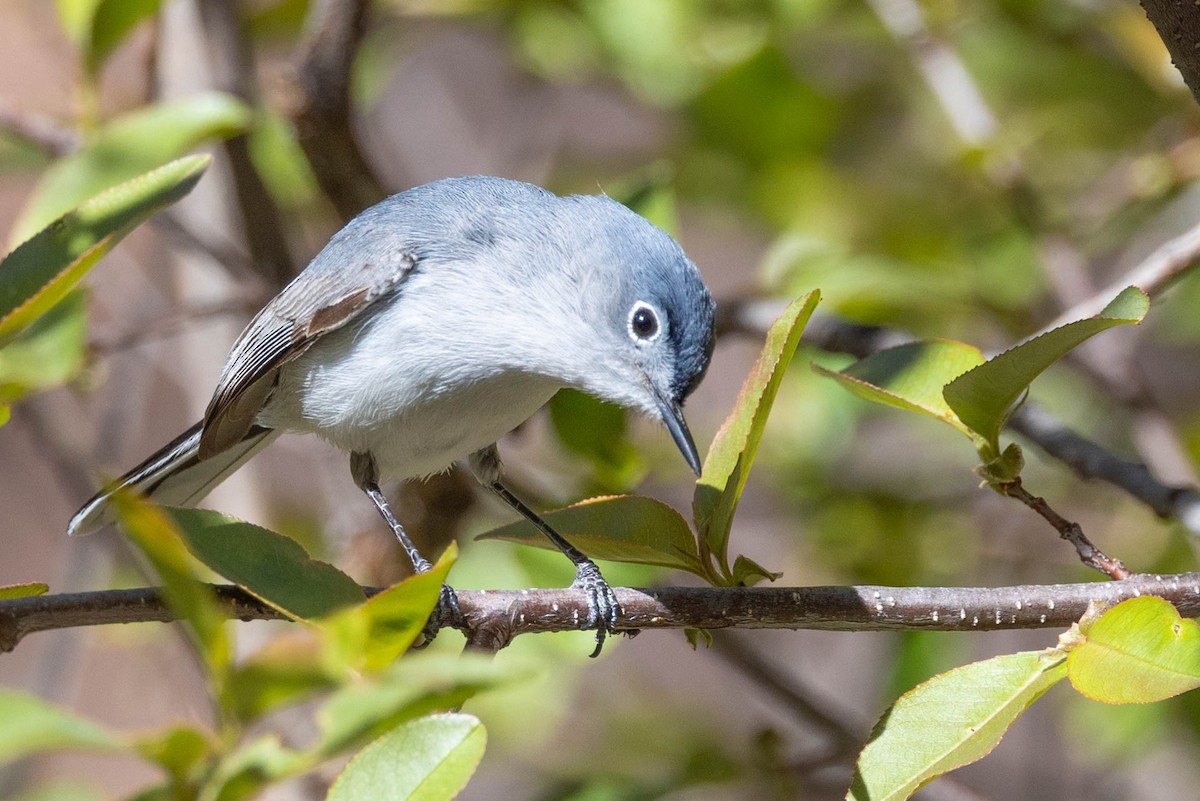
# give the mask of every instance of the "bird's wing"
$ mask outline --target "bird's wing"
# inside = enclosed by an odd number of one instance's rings
[[[417,261],[413,254],[405,252],[387,258],[308,270],[286,287],[256,315],[234,345],[205,414],[198,454],[201,459],[209,458],[242,441],[274,389],[280,367],[301,355],[321,336],[350,322],[379,300],[392,292],[412,273]]]

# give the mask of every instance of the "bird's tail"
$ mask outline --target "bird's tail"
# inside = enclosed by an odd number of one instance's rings
[[[67,531],[69,535],[81,535],[91,533],[115,520],[110,503],[112,494],[120,489],[131,488],[162,505],[190,506],[198,502],[229,475],[278,436],[279,431],[255,426],[251,428],[239,443],[207,459],[199,460],[198,452],[202,426],[197,423],[82,506],[69,521]]]

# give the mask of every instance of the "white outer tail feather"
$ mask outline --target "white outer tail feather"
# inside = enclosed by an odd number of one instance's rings
[[[116,520],[110,503],[112,494],[117,490],[130,488],[161,504],[175,506],[193,506],[227,477],[276,438],[280,432],[276,430],[255,428],[238,444],[202,462],[196,458],[201,434],[201,424],[197,423],[115,482],[112,486],[97,494],[78,510],[67,525],[67,533],[73,536],[91,533]]]

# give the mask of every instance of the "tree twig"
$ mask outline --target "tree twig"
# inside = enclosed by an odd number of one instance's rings
[[[1126,287],[1132,285],[1141,289],[1153,300],[1157,300],[1164,291],[1193,269],[1200,265],[1200,222],[1181,234],[1163,243],[1129,272],[1112,284],[1062,313],[1034,336],[1072,322],[1096,315]]]
[[[33,145],[50,157],[60,157],[78,148],[78,137],[75,132],[47,116],[16,109],[4,101],[0,101],[0,129],[5,131]]]
[[[1141,4],[1165,45],[1174,63],[1196,100],[1200,103],[1200,7],[1193,3],[1183,3],[1176,0],[1141,0]]]
[[[1118,560],[1108,557],[1087,538],[1078,524],[1067,520],[1055,511],[1044,499],[1027,492],[1019,477],[1000,485],[1003,493],[1020,501],[1041,516],[1057,530],[1062,538],[1074,546],[1081,560],[1089,566],[1113,579],[1126,579],[1133,574]]]
[[[1132,597],[1152,594],[1173,603],[1184,616],[1200,617],[1200,572],[1168,575],[1135,575],[1125,580],[1097,583],[987,587],[916,587],[856,586],[723,588],[662,587],[645,589],[615,588],[624,612],[619,628],[626,630],[695,628],[808,629],[843,631],[901,631],[905,630],[982,631],[1036,628],[1062,628],[1081,618],[1090,603],[1114,604]],[[157,587],[40,596],[0,601],[0,651],[10,651],[29,633],[62,628],[107,624],[176,620]],[[498,591],[462,590],[457,593],[468,639],[479,646],[504,647],[518,634],[576,630],[587,614],[586,592],[568,589]],[[236,587],[221,585],[214,588],[224,615],[242,620],[283,618],[280,613]]]
[[[1172,486],[1157,480],[1144,463],[1127,460],[1069,429],[1043,408],[1035,403],[1027,402],[1008,420],[1008,427],[1040,447],[1043,451],[1067,465],[1081,478],[1098,479],[1124,490],[1150,508],[1161,518],[1178,521],[1190,532],[1200,535],[1200,491],[1188,486]]]
[[[295,78],[299,96],[299,104],[294,116],[299,142],[310,162],[319,183],[343,219],[348,220],[367,207],[383,199],[387,193],[367,162],[354,135],[350,88],[353,63],[363,36],[370,3],[366,0],[316,0],[311,6],[306,38],[299,52]]]
[[[282,287],[297,271],[288,248],[280,211],[250,159],[248,135],[242,134],[226,139],[223,146],[230,163],[234,192],[239,207],[244,236],[251,256],[249,264],[254,274],[259,275],[276,288]],[[238,5],[227,0],[200,0],[198,7],[217,87],[253,106],[258,104],[258,90],[254,74],[253,55],[244,33]],[[228,269],[234,265],[223,263]]]

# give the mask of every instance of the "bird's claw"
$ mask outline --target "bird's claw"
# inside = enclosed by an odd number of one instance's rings
[[[465,618],[459,606],[455,591],[448,584],[443,584],[440,593],[438,602],[421,632],[422,639],[412,647],[419,650],[427,647],[434,639],[440,630],[447,627],[460,628],[465,624]]]
[[[616,625],[623,611],[612,588],[603,577],[598,567],[588,559],[578,565],[575,579],[571,586],[574,589],[580,589],[586,592],[588,615],[580,629],[596,631],[596,646],[590,657],[595,658],[600,654],[607,635],[616,632]]]

